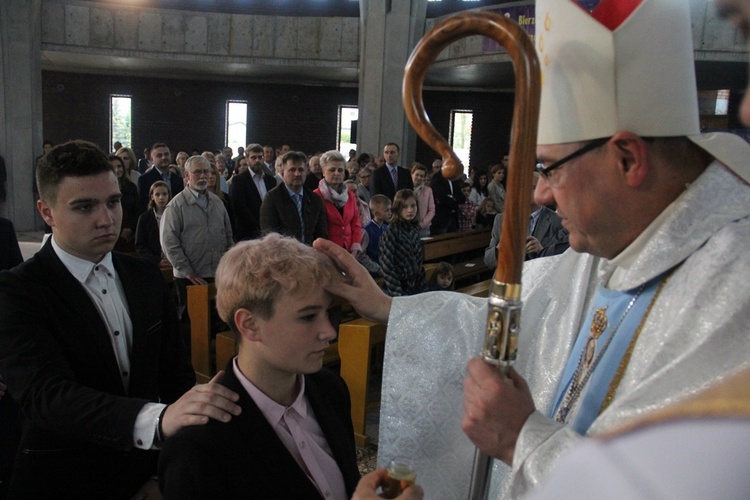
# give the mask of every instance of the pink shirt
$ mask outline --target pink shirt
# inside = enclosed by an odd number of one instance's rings
[[[300,389],[294,402],[288,407],[279,404],[271,399],[246,378],[239,368],[235,357],[233,365],[235,375],[249,395],[254,401],[281,441],[324,498],[337,499],[347,499],[344,479],[305,394],[305,378],[301,375],[297,375]]]

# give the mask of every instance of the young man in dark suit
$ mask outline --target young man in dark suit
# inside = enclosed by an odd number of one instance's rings
[[[148,262],[111,252],[118,238],[122,216],[119,185],[105,154],[90,142],[74,141],[56,147],[39,162],[36,174],[40,197],[36,207],[52,231],[52,236],[34,257],[11,271],[0,272],[0,371],[11,397],[20,405],[24,429],[9,494],[10,498],[130,498],[137,494],[144,499],[157,492],[154,478],[160,443],[185,425],[205,424],[210,417],[226,421],[241,410],[231,401],[238,396],[215,382],[198,387],[178,329],[174,305],[158,269]]]
[[[261,235],[260,218],[260,210],[262,202],[268,192],[276,186],[276,179],[264,171],[263,164],[263,147],[258,144],[252,144],[247,147],[248,169],[244,172],[233,177],[230,189],[230,199],[236,222],[236,233],[233,238],[237,241],[257,238]]]
[[[222,384],[240,395],[241,414],[226,425],[220,423],[184,429],[166,443],[159,465],[159,481],[165,498],[194,499],[287,498],[292,499],[351,498],[359,479],[347,386],[337,374],[321,368],[326,348],[337,334],[326,313],[333,299],[323,288],[338,276],[332,264],[324,255],[293,239],[272,233],[262,239],[238,243],[223,256],[216,274],[217,308],[221,317],[233,329],[238,345],[238,355],[228,363]]]
[[[398,166],[398,162],[400,154],[400,150],[397,144],[393,143],[387,143],[384,148],[384,156],[386,163],[374,170],[371,182],[371,195],[382,194],[393,200],[396,192],[402,189],[413,189],[413,182],[411,178],[411,174],[408,169]],[[394,175],[396,179],[394,184]]]
[[[432,221],[430,232],[432,236],[448,233],[459,231],[458,216],[459,205],[465,203],[466,199],[461,190],[461,185],[460,181],[451,181],[443,177],[440,171],[432,175],[430,182],[430,188],[432,188],[435,205],[435,215]]]
[[[148,206],[148,198],[151,185],[155,182],[161,180],[167,183],[170,190],[170,198],[174,198],[178,194],[184,189],[184,182],[181,176],[173,172],[170,172],[169,167],[172,158],[171,153],[167,145],[163,143],[155,143],[150,150],[151,159],[154,164],[138,178],[138,190],[140,202],[143,209]]]
[[[284,181],[275,188],[269,191],[261,206],[260,215],[261,230],[265,233],[274,232],[295,237],[299,241],[309,245],[317,238],[328,238],[326,211],[321,198],[303,187],[307,173],[306,158],[302,152],[289,151],[281,159],[284,170],[283,175]]]

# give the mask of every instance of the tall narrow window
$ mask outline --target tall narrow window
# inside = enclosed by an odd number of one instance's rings
[[[473,112],[470,110],[451,110],[451,120],[450,139],[451,145],[456,154],[465,167],[470,164],[470,155],[472,132]]]
[[[357,139],[352,136],[353,130],[352,131],[353,123],[358,121],[358,108],[355,106],[340,105],[339,107],[338,122],[338,135],[337,139],[338,151],[347,159],[349,150],[357,148]]]
[[[730,90],[727,89],[723,90],[717,90],[717,96],[715,110],[715,115],[727,115],[728,111],[728,107],[730,95]]]
[[[247,101],[227,101],[226,110],[225,145],[230,146],[236,154],[239,147],[245,147],[246,143],[247,129]]]
[[[123,147],[131,147],[131,96],[113,95],[111,96],[110,117],[110,148],[114,148],[115,142],[120,142]]]

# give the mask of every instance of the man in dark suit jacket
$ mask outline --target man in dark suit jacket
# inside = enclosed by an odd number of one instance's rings
[[[348,389],[340,376],[321,368],[326,346],[337,334],[327,315],[332,297],[324,290],[338,275],[330,260],[310,247],[295,240],[272,233],[259,240],[240,242],[225,254],[216,273],[217,308],[222,319],[230,325],[238,342],[238,356],[228,363],[222,383],[239,395],[242,412],[229,423],[185,429],[167,441],[159,463],[159,483],[166,498],[205,499],[283,498],[287,499],[350,498],[359,480]]]
[[[179,333],[174,305],[159,270],[146,261],[111,252],[118,237],[122,215],[118,183],[106,155],[93,144],[77,140],[54,148],[40,163],[36,173],[40,195],[38,208],[43,218],[52,228],[52,236],[33,258],[10,271],[0,272],[0,370],[12,398],[20,405],[24,430],[10,488],[10,498],[126,498],[155,491],[156,483],[152,480],[159,454],[152,448],[184,426],[205,423],[206,417],[225,418],[240,411],[228,398],[238,396],[216,383],[194,386],[195,378]]]
[[[328,238],[326,211],[321,198],[303,187],[306,174],[306,159],[303,153],[289,151],[281,159],[284,170],[284,183],[280,184],[269,192],[263,201],[260,212],[260,223],[263,233],[274,232],[295,237],[300,241],[309,245],[317,238]],[[299,209],[295,197],[301,196]]]
[[[10,220],[0,217],[0,270],[10,269],[15,266],[23,262],[23,258],[21,252],[17,239],[13,224]]]
[[[371,181],[371,191],[372,195],[379,194],[383,194],[393,201],[396,191],[403,189],[413,189],[413,182],[411,178],[411,174],[408,169],[398,166],[398,162],[400,151],[398,145],[394,143],[387,143],[384,148],[385,165],[379,167],[374,170]],[[397,174],[397,183],[394,185],[393,176],[393,172],[394,168]]]
[[[261,234],[260,217],[260,211],[261,205],[267,193],[276,187],[276,179],[266,174],[263,168],[263,148],[258,144],[252,144],[247,147],[248,168],[244,173],[234,176],[230,189],[230,201],[235,216],[236,228],[235,241],[258,238]]]
[[[0,429],[0,498],[6,498],[8,483],[11,475],[20,436],[20,421],[17,404],[11,398],[5,394],[6,388],[1,372],[0,375],[0,420],[1,424]],[[0,217],[0,271],[10,269],[22,263],[23,259],[12,222],[7,219]]]
[[[182,177],[170,171],[169,166],[171,162],[171,154],[169,149],[165,143],[156,143],[151,148],[151,157],[153,165],[138,178],[138,190],[140,203],[143,210],[148,206],[148,197],[150,188],[153,183],[160,180],[165,181],[170,189],[170,198],[173,198],[184,189],[184,182]]]
[[[431,176],[430,183],[435,203],[435,215],[432,221],[430,232],[431,235],[437,235],[459,231],[458,216],[459,205],[466,202],[465,197],[461,190],[461,181],[450,181],[444,178],[439,170]]]
[[[526,241],[526,260],[530,260],[535,258],[556,255],[564,252],[569,247],[568,238],[568,231],[563,227],[561,218],[552,210],[544,206],[540,206],[534,202],[532,194],[531,203],[531,211],[532,217],[538,212],[533,223],[533,228]],[[497,253],[503,214],[499,214],[495,218],[491,234],[491,241],[484,254],[484,262],[491,269],[497,268]],[[532,192],[535,190],[539,175],[535,172],[532,187]]]
[[[137,167],[138,172],[141,174],[145,173],[150,167],[150,148],[148,147],[143,150],[144,157],[138,160]]]

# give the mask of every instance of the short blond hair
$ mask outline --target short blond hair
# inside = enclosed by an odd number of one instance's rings
[[[261,239],[242,241],[229,250],[221,259],[215,276],[216,296],[216,305],[220,318],[229,325],[233,331],[237,332],[234,317],[236,310],[243,308],[265,319],[269,319],[273,316],[275,303],[282,293],[296,294],[312,287],[326,287],[338,274],[329,258],[325,255],[293,238],[282,236],[276,233],[270,233]]]

